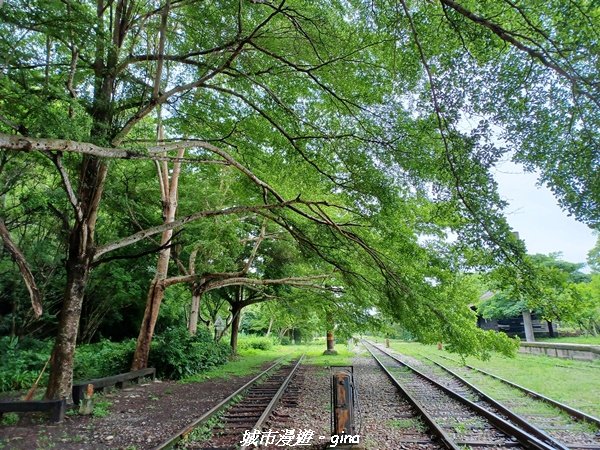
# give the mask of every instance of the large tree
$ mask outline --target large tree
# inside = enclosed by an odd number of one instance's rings
[[[532,170],[538,168],[565,208],[591,225],[599,222],[598,139],[599,122],[597,6],[584,0],[517,4],[510,1],[369,2],[247,1],[234,2],[99,0],[92,2],[9,1],[0,8],[0,50],[2,70],[0,86],[0,146],[8,151],[37,151],[48,156],[63,184],[62,214],[68,229],[65,290],[47,397],[69,397],[73,356],[84,295],[92,266],[110,252],[201,217],[250,211],[263,214],[289,231],[304,248],[336,266],[355,292],[376,291],[382,307],[417,329],[430,322],[457,343],[470,317],[452,306],[465,302],[453,270],[506,264],[512,275],[523,268],[521,244],[510,235],[489,169],[508,151]],[[108,244],[96,235],[111,157],[128,159],[171,158],[182,148],[193,149],[189,160],[214,159],[240,171],[255,188],[252,204],[230,203],[219,211],[201,211]],[[162,111],[168,143],[154,141],[159,107]],[[444,234],[450,230],[458,236],[457,244],[445,244]],[[5,245],[19,258],[9,234],[3,233]],[[426,234],[436,243],[421,245]],[[20,270],[31,288],[28,271]]]
[[[95,259],[132,241],[126,240],[99,248],[95,233],[109,165],[105,157],[115,156],[109,149],[120,145],[129,137],[135,139],[152,137],[147,127],[157,118],[157,107],[163,107],[179,121],[178,110],[195,90],[199,100],[219,103],[224,98],[233,103],[245,100],[245,93],[261,88],[261,82],[251,77],[270,73],[295,72],[302,73],[304,96],[339,102],[338,108],[350,103],[339,97],[326,82],[310,72],[319,69],[328,78],[374,43],[355,38],[349,49],[333,48],[329,42],[320,42],[320,34],[327,29],[350,36],[351,26],[342,21],[343,9],[330,12],[317,25],[316,18],[321,13],[320,6],[301,5],[301,9],[281,4],[235,2],[209,6],[199,2],[168,1],[154,4],[124,0],[114,2],[99,0],[95,3],[9,3],[0,10],[3,21],[2,52],[7,75],[2,80],[2,121],[4,130],[15,132],[15,136],[3,136],[2,145],[5,149],[46,151],[54,161],[63,182],[66,198],[70,202],[68,252],[66,264],[67,278],[47,397],[69,397],[74,351],[85,288]],[[200,133],[204,137],[227,134],[227,128],[215,116]],[[289,203],[263,186],[264,202]],[[82,157],[67,164],[59,151],[82,152]],[[294,143],[294,150],[306,160],[306,143]],[[227,81],[243,78],[245,84],[236,90]],[[353,74],[364,77],[364,63],[353,68]],[[84,143],[72,143],[44,138],[72,138]],[[205,22],[198,33],[198,7]],[[280,136],[293,141],[281,127]],[[176,129],[185,132],[183,124],[175,123]],[[204,33],[210,28],[220,28],[219,32]],[[135,157],[130,150],[120,156]]]

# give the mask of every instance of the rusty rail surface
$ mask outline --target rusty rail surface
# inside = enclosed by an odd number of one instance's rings
[[[279,359],[267,369],[255,377],[228,397],[216,405],[197,419],[156,447],[152,450],[159,450],[175,448],[179,444],[185,441],[194,430],[208,423],[211,418],[217,417],[221,412],[225,428],[222,432],[230,437],[242,430],[260,429],[278,403],[304,358],[303,354],[290,370],[283,363],[283,358]],[[279,375],[281,371],[290,372],[284,376]],[[232,446],[224,443],[225,448]],[[210,448],[221,448],[218,445]],[[238,438],[235,443],[241,443]],[[220,435],[217,439],[223,439]]]
[[[179,442],[195,429],[205,423],[214,416],[228,407],[231,402],[238,396],[243,394],[277,367],[281,365],[285,357],[281,357],[265,370],[249,381],[229,396],[220,402],[200,417],[157,446],[152,449],[155,450],[171,449]]]
[[[486,418],[489,423],[508,436],[516,438],[523,448],[541,450],[569,450],[564,445],[552,439],[539,429],[539,433],[530,425],[525,429],[510,422],[522,422],[518,416],[504,408],[501,412],[511,420],[509,421],[471,401],[421,372],[388,352],[363,340],[364,345],[378,361],[379,365],[383,366],[369,346],[382,353],[402,367],[406,367],[412,373],[439,389],[449,397],[461,403],[475,414]],[[423,405],[413,399],[412,403],[432,426],[436,433],[447,447],[454,450],[464,448],[465,442],[458,443],[446,433],[442,434],[435,418],[429,417]],[[386,368],[386,372],[390,378],[395,379]],[[406,389],[402,388],[402,392],[406,393]],[[478,446],[474,444],[473,448]]]
[[[537,392],[486,371],[469,365],[464,366],[474,371],[479,372],[521,391],[534,398],[541,400],[565,412],[576,419],[592,423],[600,426],[600,418],[591,415],[565,404],[543,395]],[[460,362],[451,358],[441,355],[439,356],[442,358],[447,359],[456,363],[460,363]],[[434,360],[428,357],[424,357],[432,362],[443,367],[443,366]]]

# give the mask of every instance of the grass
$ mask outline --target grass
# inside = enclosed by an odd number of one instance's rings
[[[565,413],[545,402],[533,399],[523,392],[484,374],[479,372],[473,371],[456,363],[445,360],[437,360],[447,367],[452,366],[451,369],[460,376],[464,378],[494,399],[498,401],[520,415],[526,417],[530,416],[528,420],[539,426],[544,427],[544,423],[539,421],[539,417],[554,417],[554,426],[562,426],[569,427],[572,431],[589,432],[593,433],[598,431],[596,426],[588,423],[580,422],[574,424],[571,418]]]
[[[193,429],[185,438],[185,442],[202,442],[207,441],[211,439],[213,435],[213,429],[217,428],[222,427],[222,413],[212,417],[207,421],[200,426]]]
[[[569,337],[547,338],[536,338],[536,340],[547,343],[570,343],[575,344],[596,345],[600,345],[600,336],[575,336],[573,337]]]
[[[417,418],[406,418],[402,419],[393,419],[388,422],[389,426],[393,428],[404,429],[413,429],[420,432],[425,432],[427,429],[421,420]]]
[[[207,371],[187,377],[182,380],[183,383],[196,382],[200,382],[211,379],[215,379],[228,378],[232,376],[245,376],[254,374],[259,372],[262,366],[283,356],[288,361],[299,356],[304,353],[306,355],[304,364],[320,366],[343,365],[349,365],[354,354],[343,344],[339,344],[336,348],[338,355],[324,355],[322,354],[326,347],[324,341],[315,343],[299,345],[275,346],[269,350],[246,349],[240,350],[238,355],[227,363],[223,365]]]
[[[110,407],[112,406],[112,402],[111,402],[107,400],[101,400],[94,403],[92,415],[99,418],[105,417],[109,415],[110,413]]]
[[[497,355],[485,362],[472,357],[465,358],[465,362],[470,365],[487,371],[581,410],[596,417],[600,417],[600,405],[597,401],[600,396],[600,361],[587,362],[555,358],[535,355],[517,354],[513,359]],[[433,345],[428,346],[411,342],[391,341],[392,349],[410,356],[428,356],[433,358],[437,356],[445,356],[458,361],[460,357],[444,350],[440,351]],[[446,365],[458,365],[446,360],[439,360]]]
[[[15,425],[17,424],[19,420],[19,416],[17,413],[13,412],[8,412],[10,413],[4,413],[0,421],[0,425],[4,425],[8,426]]]
[[[305,353],[305,364],[326,367],[336,365],[351,365],[354,354],[352,351],[348,350],[347,346],[340,344],[336,346],[337,355],[323,355],[323,351],[325,350],[325,343],[316,342],[318,343],[304,345],[294,346],[299,352],[298,354]]]
[[[228,378],[232,376],[245,376],[254,374],[259,372],[261,367],[265,364],[273,361],[282,356],[282,352],[278,350],[275,346],[274,349],[263,351],[252,349],[240,351],[240,354],[225,364],[201,373],[189,376],[181,380],[184,383],[195,382],[199,382],[211,379],[217,379]],[[291,359],[292,355],[288,354],[285,358]]]

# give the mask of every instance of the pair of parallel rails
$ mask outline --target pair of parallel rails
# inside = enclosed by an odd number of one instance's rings
[[[430,359],[430,361],[445,372],[446,376],[437,375],[433,377],[397,356],[368,342],[363,341],[364,345],[400,392],[412,405],[433,434],[444,447],[454,450],[504,448],[514,450],[524,449],[547,450],[600,450],[600,435],[597,431],[600,424],[598,419],[567,406],[549,399],[506,380],[501,381],[526,392],[532,398],[543,401],[565,412],[575,421],[585,422],[592,428],[596,427],[596,434],[583,427],[577,432],[563,431],[555,434],[550,426],[547,430],[534,425],[531,419],[517,414],[481,391],[447,367]],[[556,434],[562,435],[558,439]]]
[[[435,361],[429,360],[445,372],[453,381],[444,380],[438,375],[434,379],[396,356],[367,342],[363,343],[390,379],[414,407],[434,436],[431,442],[413,442],[413,444],[440,444],[452,450],[528,449],[543,450],[600,450],[600,433],[583,432],[574,440],[569,441],[569,432],[563,433],[567,440],[557,438],[550,429],[545,430],[532,424],[529,418],[520,416],[482,392],[449,368]],[[154,450],[173,448],[184,443],[185,448],[237,448],[244,430],[262,429],[296,374],[302,360],[282,367],[280,359],[274,364],[184,429],[160,445]],[[598,428],[600,420],[563,404],[558,403],[501,378],[502,382],[527,392],[529,396],[541,400],[565,411],[573,420],[585,422]],[[198,428],[220,413],[221,432],[214,435],[208,443],[194,443],[186,439]],[[480,371],[491,377],[489,373]]]
[[[298,372],[305,355],[289,364],[284,364],[282,357],[262,372],[187,426],[157,446],[152,450],[163,450],[176,448],[197,449],[234,449],[247,450],[247,446],[240,446],[245,431],[262,430],[267,421],[283,397]],[[219,423],[218,432],[215,426],[211,437],[207,440],[199,439],[197,443],[193,438],[195,431],[211,423],[212,418],[218,418]]]

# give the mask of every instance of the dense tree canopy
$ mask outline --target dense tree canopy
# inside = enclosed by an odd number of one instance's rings
[[[57,314],[56,335],[48,397],[68,396],[76,338],[89,339],[103,327],[101,316],[126,306],[121,322],[139,318],[148,284],[163,289],[166,278],[183,275],[181,266],[197,248],[197,282],[207,273],[236,271],[259,222],[281,238],[269,241],[271,262],[257,258],[244,274],[257,280],[275,269],[297,271],[297,275],[333,274],[322,287],[338,286],[342,296],[323,294],[324,311],[359,323],[375,310],[396,319],[424,341],[447,340],[459,351],[481,355],[491,348],[509,351],[512,346],[505,338],[476,330],[470,305],[478,294],[462,272],[497,268],[504,281],[535,290],[535,273],[503,217],[503,206],[490,171],[501,158],[509,157],[540,173],[540,181],[552,189],[564,209],[592,227],[600,224],[599,132],[600,128],[599,39],[600,6],[587,0],[527,1],[358,1],[336,2],[303,1],[98,0],[94,2],[8,0],[0,8],[0,229],[5,249],[0,263],[13,273],[1,280],[3,296],[19,272],[35,310]],[[181,165],[179,191],[166,202],[165,184],[156,184],[156,167],[163,182]],[[9,299],[13,316],[22,318],[26,292],[14,292]],[[296,266],[276,262],[283,248],[305,260]],[[148,301],[142,323],[161,306]],[[112,296],[108,284],[128,293]],[[158,250],[167,264],[155,265]],[[318,302],[311,293],[306,304]]]
[[[591,280],[590,276],[582,272],[583,263],[573,263],[562,260],[558,252],[547,255],[538,254],[527,256],[532,265],[539,288],[528,295],[516,286],[504,287],[494,282],[494,277],[488,277],[486,289],[490,289],[494,295],[483,300],[479,305],[479,312],[486,318],[508,318],[518,316],[524,311],[535,311],[543,318],[550,321],[554,320],[571,321],[578,313],[587,308],[577,292],[576,284],[588,284]]]

